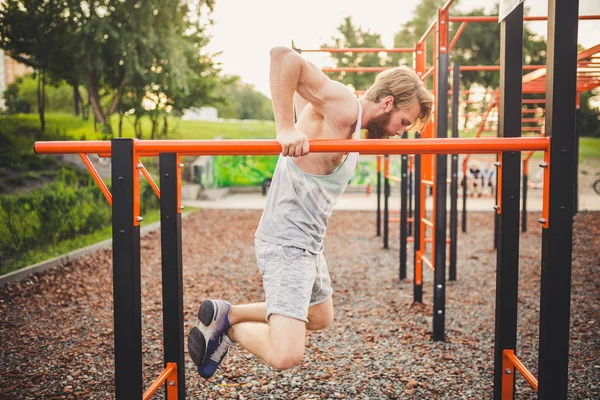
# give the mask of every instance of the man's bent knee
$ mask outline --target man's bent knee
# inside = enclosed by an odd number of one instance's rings
[[[285,370],[289,369],[293,367],[302,361],[304,353],[304,349],[300,350],[302,351],[296,350],[290,351],[283,353],[279,353],[273,354],[268,361],[268,364],[273,368],[277,370]]]
[[[333,320],[333,313],[320,313],[322,314],[317,314],[309,316],[309,320],[306,326],[307,330],[315,331],[322,330],[328,328],[332,324]]]

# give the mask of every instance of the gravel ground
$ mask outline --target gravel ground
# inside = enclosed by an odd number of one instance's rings
[[[398,281],[398,244],[393,242],[391,250],[382,250],[381,240],[375,237],[373,212],[334,212],[326,242],[326,254],[334,285],[335,322],[328,330],[308,334],[305,361],[288,372],[273,371],[240,348],[233,350],[215,376],[207,382],[198,377],[189,357],[185,357],[188,397],[196,399],[238,398],[243,399],[491,399],[493,375],[495,264],[491,213],[469,213],[469,233],[459,235],[458,281],[447,285],[446,342],[431,341],[432,272],[425,270],[424,305],[412,305],[412,283]],[[0,288],[0,399],[105,399],[114,398],[113,322],[111,254],[108,250],[95,253],[64,268],[45,273],[30,280]],[[206,297],[225,298],[235,303],[263,301],[262,284],[254,261],[253,234],[261,211],[202,210],[184,219],[184,292],[186,332],[191,328],[198,303]],[[600,275],[600,213],[580,213],[575,223],[569,386],[569,399],[600,399]],[[537,357],[541,237],[536,214],[530,214],[529,232],[521,235],[518,340],[518,354],[537,376]],[[142,282],[144,381],[146,388],[162,369],[162,311],[160,287],[160,232],[156,232],[142,238]],[[520,376],[517,380],[517,399],[537,398]],[[397,242],[398,229],[394,227],[391,237]]]

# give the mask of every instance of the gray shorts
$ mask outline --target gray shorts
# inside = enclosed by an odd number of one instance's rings
[[[256,238],[255,243],[256,256],[259,270],[263,278],[266,306],[266,320],[268,321],[271,314],[276,314],[308,322],[308,307],[321,303],[331,296],[333,291],[326,261],[323,254],[315,254],[300,248],[275,244]]]

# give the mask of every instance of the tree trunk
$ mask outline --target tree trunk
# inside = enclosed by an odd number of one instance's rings
[[[37,76],[38,80],[37,85],[37,93],[38,113],[40,121],[40,127],[43,133],[45,130],[45,88],[44,75],[43,71],[39,71]]]
[[[164,122],[162,132],[162,137],[166,137],[168,132],[168,117],[166,114],[164,117]]]
[[[100,100],[99,92],[96,75],[94,71],[89,71],[86,78],[88,85],[88,90],[90,98],[90,102],[96,121],[102,124],[106,124],[106,117],[103,112]]]
[[[75,116],[79,116],[80,115],[80,111],[81,97],[79,93],[78,86],[79,85],[75,84],[71,87],[73,87],[73,111]]]
[[[121,138],[122,138],[122,131],[123,117],[123,113],[119,113],[119,117],[118,132],[118,137]]]

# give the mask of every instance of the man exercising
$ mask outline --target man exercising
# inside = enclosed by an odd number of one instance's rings
[[[231,306],[227,301],[209,299],[202,302],[198,312],[198,324],[189,332],[188,349],[200,375],[205,378],[211,377],[231,347],[237,343],[276,370],[290,369],[303,359],[306,330],[320,330],[330,326],[334,317],[331,281],[323,251],[323,242],[332,210],[353,175],[358,162],[358,153],[310,153],[310,139],[360,139],[362,128],[367,130],[367,138],[385,138],[400,135],[410,127],[423,126],[430,120],[433,98],[414,71],[407,67],[392,68],[379,73],[374,83],[359,100],[341,83],[330,80],[318,67],[308,62],[292,49],[279,47],[271,49],[270,84],[277,136],[282,149],[273,177],[265,208],[255,235],[255,246],[258,268],[263,278],[266,302]]]

